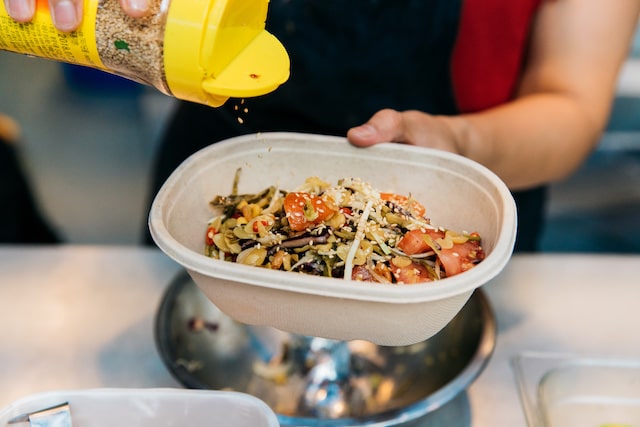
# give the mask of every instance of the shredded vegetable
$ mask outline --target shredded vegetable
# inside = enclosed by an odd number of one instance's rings
[[[240,172],[238,169],[232,195],[216,196],[210,203],[216,213],[208,222],[205,240],[205,254],[213,258],[266,268],[371,282],[405,284],[439,280],[468,270],[484,259],[485,255],[478,233],[457,232],[432,225],[426,214],[426,208],[411,196],[380,192],[367,183],[357,178],[343,178],[333,185],[317,177],[309,177],[296,191],[288,191],[272,186],[256,194],[239,195],[236,190]]]

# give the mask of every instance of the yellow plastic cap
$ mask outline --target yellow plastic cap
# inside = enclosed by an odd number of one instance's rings
[[[286,50],[274,36],[264,29],[269,0],[173,0],[169,8],[165,30],[164,61],[166,80],[173,95],[178,98],[216,107],[222,105],[230,97],[244,98],[263,95],[274,90],[288,79],[290,63]]]

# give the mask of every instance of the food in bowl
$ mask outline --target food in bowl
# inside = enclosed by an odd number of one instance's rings
[[[366,181],[356,178],[342,178],[334,185],[315,176],[307,178],[303,184],[293,191],[282,190],[273,185],[255,194],[236,194],[241,169],[237,170],[232,195],[216,196],[210,203],[217,213],[208,222],[205,240],[205,254],[213,258],[272,269],[371,282],[399,284],[412,284],[443,279],[469,270],[485,258],[480,234],[454,231],[433,225],[428,217],[424,206],[413,197],[379,191]]]

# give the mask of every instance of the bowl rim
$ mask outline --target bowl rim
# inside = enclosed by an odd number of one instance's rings
[[[148,220],[148,226],[152,237],[158,247],[167,255],[190,271],[217,279],[242,283],[285,291],[345,299],[397,304],[420,303],[452,297],[468,292],[488,282],[501,272],[508,262],[513,251],[517,225],[517,214],[514,199],[506,185],[497,175],[484,166],[463,156],[441,150],[394,143],[381,143],[364,149],[363,153],[394,162],[393,154],[402,154],[408,158],[419,155],[443,160],[463,168],[471,169],[485,177],[497,192],[502,203],[501,227],[493,248],[483,261],[472,269],[461,274],[438,281],[421,283],[408,286],[393,286],[343,279],[331,278],[264,269],[213,259],[188,248],[172,236],[165,223],[165,213],[163,207],[168,200],[172,189],[183,174],[188,175],[203,157],[211,156],[218,152],[231,150],[250,141],[258,141],[271,144],[268,149],[284,140],[296,140],[298,144],[307,141],[313,144],[333,144],[332,150],[363,150],[352,145],[343,137],[292,132],[270,132],[238,136],[214,143],[197,151],[182,162],[163,184],[153,201]]]
[[[0,423],[8,422],[10,426],[12,420],[21,415],[25,415],[65,401],[73,407],[79,402],[92,404],[98,406],[109,404],[113,404],[115,411],[122,410],[116,404],[120,401],[141,399],[148,405],[161,405],[171,401],[185,402],[195,399],[206,400],[211,411],[213,402],[220,406],[224,404],[227,411],[231,408],[237,407],[252,415],[259,415],[260,419],[255,419],[264,427],[280,427],[277,415],[267,403],[249,393],[232,390],[207,390],[188,388],[183,389],[170,387],[131,388],[115,387],[61,389],[45,390],[21,397],[0,409]],[[253,412],[249,413],[249,407]]]

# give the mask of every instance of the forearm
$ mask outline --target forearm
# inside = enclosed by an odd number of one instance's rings
[[[633,0],[606,2],[594,2],[586,0],[559,0],[543,2],[533,28],[531,42],[516,100],[491,110],[450,120],[460,152],[490,167],[513,189],[523,188],[554,181],[565,177],[577,168],[598,142],[609,116],[619,70],[628,53],[631,39],[637,25],[640,2]]]
[[[443,118],[449,126],[456,139],[456,145],[460,153],[486,166],[503,179],[511,189],[520,189],[548,183],[562,179],[575,170],[596,145],[604,128],[609,109],[608,105],[603,105],[602,110],[598,115],[590,114],[581,105],[577,99],[559,93],[545,93],[528,95],[496,108],[474,114]]]
[[[609,116],[619,70],[628,54],[631,39],[636,27],[640,5],[640,0],[627,0],[611,2],[582,0],[543,1],[533,26],[531,40],[514,100],[484,111],[456,116],[435,116],[414,110],[408,111],[380,110],[366,123],[349,131],[346,137],[355,145],[364,147],[386,141],[404,143],[450,151],[463,155],[485,165],[503,179],[511,189],[523,189],[553,182],[563,178],[574,171],[596,146]]]

